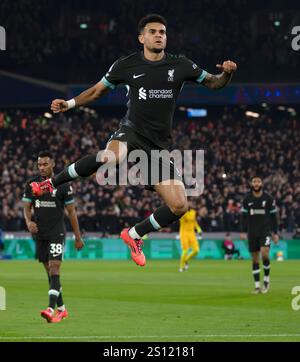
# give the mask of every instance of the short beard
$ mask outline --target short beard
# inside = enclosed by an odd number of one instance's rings
[[[257,193],[261,191],[263,187],[261,185],[260,187],[256,189],[252,186],[251,187],[251,188],[253,192],[257,192]]]
[[[152,49],[151,49],[153,53],[158,54],[162,52],[164,50],[162,48],[158,49],[159,48],[154,48]]]

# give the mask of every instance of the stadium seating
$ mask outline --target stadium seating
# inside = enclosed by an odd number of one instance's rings
[[[61,7],[59,1],[34,0],[18,1],[0,0],[0,24],[9,30],[9,51],[1,55],[1,68],[15,72],[62,83],[87,83],[96,81],[118,57],[128,54],[139,49],[137,39],[137,21],[148,12],[159,12],[168,18],[168,51],[186,54],[211,72],[215,71],[215,63],[229,58],[241,65],[234,80],[251,82],[276,81],[293,81],[300,65],[299,56],[291,47],[291,28],[297,24],[297,12],[285,2],[275,10],[267,10],[263,2],[248,2],[244,0],[232,0],[229,7],[225,1],[209,0],[201,1],[195,0],[174,2],[170,0],[160,0],[158,8],[155,3],[142,0],[135,2],[125,0],[113,2],[93,1],[83,2],[66,0]]]

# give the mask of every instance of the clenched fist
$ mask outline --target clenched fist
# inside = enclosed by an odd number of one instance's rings
[[[38,228],[36,223],[31,221],[31,222],[28,223],[27,226],[30,233],[34,234],[38,232]]]
[[[76,238],[75,241],[75,246],[76,250],[81,250],[85,245],[84,241],[80,238]]]
[[[68,104],[65,100],[61,99],[56,99],[52,101],[50,109],[55,113],[66,112],[68,109]]]
[[[235,62],[228,60],[226,62],[225,60],[221,66],[221,64],[217,64],[216,67],[220,69],[226,73],[231,74],[236,71],[237,67],[237,64]]]

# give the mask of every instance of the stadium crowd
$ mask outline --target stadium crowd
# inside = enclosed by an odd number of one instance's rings
[[[218,114],[209,113],[206,119],[185,119],[180,112],[175,116],[173,135],[174,149],[205,149],[205,186],[203,195],[196,199],[197,209],[203,231],[239,231],[241,201],[248,189],[249,177],[257,172],[265,178],[265,189],[276,198],[279,211],[281,231],[295,232],[300,226],[300,151],[298,146],[300,142],[300,127],[299,120],[290,114],[276,109],[262,110],[259,118],[246,117],[244,105],[220,109]],[[43,150],[51,151],[54,156],[56,164],[55,171],[60,171],[68,164],[87,154],[103,149],[110,135],[117,129],[119,120],[115,118],[101,116],[99,110],[79,109],[68,113],[59,115],[53,118],[46,118],[41,112],[30,110],[10,110],[0,112],[0,227],[7,231],[25,230],[23,215],[22,195],[26,179],[37,173],[36,162],[38,153]],[[156,193],[145,190],[142,186],[131,187],[119,186],[99,186],[94,178],[73,182],[81,229],[88,231],[99,231],[105,234],[117,234],[123,226],[134,224],[137,220],[147,217],[161,202]],[[177,226],[173,224],[172,229],[176,230]]]
[[[232,59],[241,65],[234,81],[262,82],[266,80],[271,81],[283,81],[294,80],[300,65],[299,56],[291,47],[292,36],[291,29],[299,23],[299,13],[285,3],[278,7],[274,4],[268,7],[264,2],[241,0],[232,0],[229,7],[226,0],[194,0],[184,1],[162,0],[150,2],[146,0],[133,1],[127,0],[106,2],[89,0],[85,1],[67,0],[62,3],[57,0],[50,1],[44,0],[0,0],[0,23],[7,30],[7,51],[1,55],[1,68],[22,74],[64,83],[84,83],[93,82],[104,74],[108,68],[116,59],[139,49],[137,38],[137,22],[145,13],[158,12],[165,16],[169,22],[168,33],[168,51],[182,53],[191,58],[201,66],[211,72],[215,71],[215,64],[226,59]]]

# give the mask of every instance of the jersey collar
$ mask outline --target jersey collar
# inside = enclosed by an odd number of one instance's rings
[[[143,50],[142,52],[141,50],[140,55],[143,61],[149,64],[158,64],[163,63],[166,59],[166,53],[165,53],[163,58],[161,60],[155,61],[151,61],[145,58],[144,55]]]

